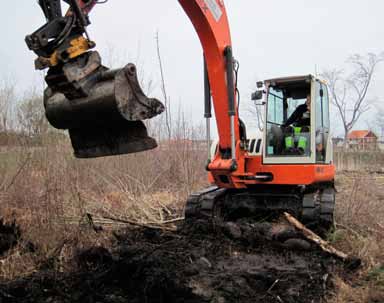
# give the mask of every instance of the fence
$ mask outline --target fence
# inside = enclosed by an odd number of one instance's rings
[[[361,170],[377,172],[384,172],[384,152],[380,151],[361,152],[351,151],[335,151],[334,156],[334,162],[338,171],[359,171]]]

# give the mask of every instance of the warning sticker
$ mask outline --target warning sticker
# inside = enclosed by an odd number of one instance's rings
[[[223,12],[222,10],[216,1],[217,0],[204,0],[205,3],[211,12],[216,21],[217,22],[218,22],[223,14]]]

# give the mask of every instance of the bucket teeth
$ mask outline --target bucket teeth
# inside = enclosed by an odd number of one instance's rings
[[[118,72],[115,78],[115,90],[116,98],[118,101],[118,105],[120,112],[124,113],[126,119],[132,121],[145,120],[153,117],[163,112],[165,109],[164,105],[159,100],[152,98],[148,98],[144,93],[141,88],[137,78],[137,74],[135,65],[130,63],[122,70]]]

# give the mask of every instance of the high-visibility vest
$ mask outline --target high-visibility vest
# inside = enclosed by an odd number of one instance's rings
[[[297,142],[297,147],[302,149],[305,150],[306,150],[308,141],[307,137],[301,135],[301,132],[302,128],[300,127],[294,127],[294,134],[285,138],[285,144],[286,148],[291,148],[295,147],[295,142]]]

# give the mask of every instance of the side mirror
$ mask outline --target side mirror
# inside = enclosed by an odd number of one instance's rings
[[[263,81],[259,81],[255,84],[258,86],[256,87],[260,89],[264,87],[264,82]]]
[[[259,90],[257,91],[253,93],[252,92],[251,100],[255,101],[263,99],[263,91],[261,90]]]

